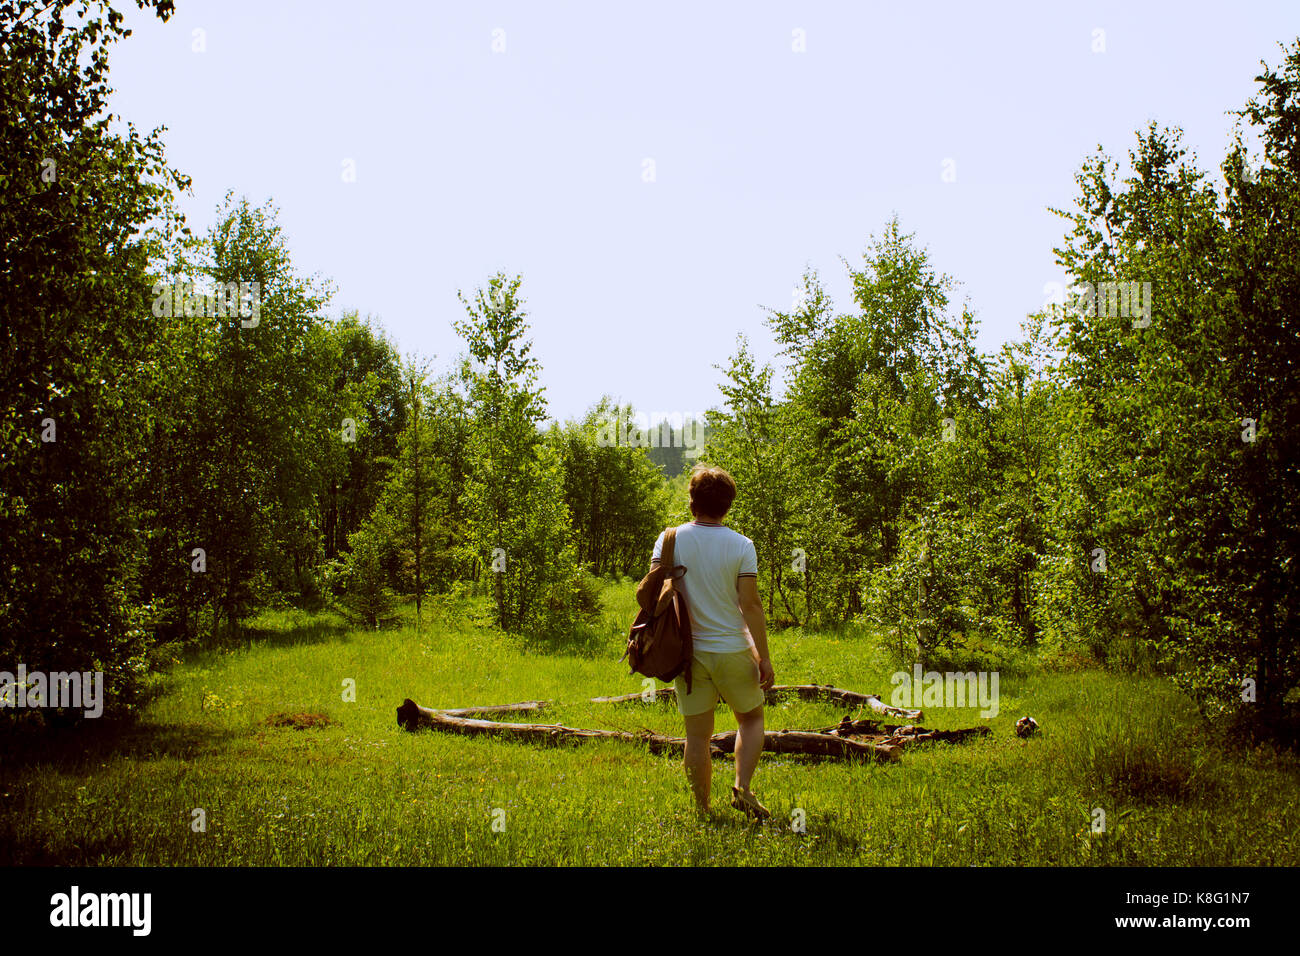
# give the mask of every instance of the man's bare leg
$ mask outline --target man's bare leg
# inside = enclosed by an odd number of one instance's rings
[[[710,752],[710,741],[714,728],[714,711],[710,710],[703,714],[684,716],[686,738],[684,758],[685,770],[698,810],[703,813],[709,813],[712,776],[712,760]]]
[[[738,726],[737,739],[735,750],[735,786],[747,795],[750,791],[750,785],[764,742],[764,721],[763,704],[746,713],[735,713]]]

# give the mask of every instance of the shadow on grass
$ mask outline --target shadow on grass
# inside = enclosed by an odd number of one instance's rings
[[[1135,741],[1125,746],[1098,754],[1093,763],[1093,772],[1111,794],[1118,798],[1146,805],[1155,805],[1200,800],[1210,804],[1223,801],[1222,785],[1212,772],[1219,758],[1214,754],[1196,753],[1185,747],[1172,747],[1146,741]]]
[[[591,660],[604,659],[617,663],[626,646],[626,637],[601,633],[598,629],[584,627],[570,633],[544,636],[510,635],[511,639],[521,649],[531,653],[571,656]]]
[[[136,761],[163,758],[193,758],[206,753],[219,752],[231,741],[244,735],[236,731],[195,724],[162,724],[132,719],[114,720],[85,720],[73,726],[54,727],[41,725],[39,721],[23,722],[16,726],[5,728],[5,769],[22,768],[26,770],[46,766],[67,770],[96,765],[110,758],[124,758]]]
[[[245,626],[242,630],[243,643],[247,646],[257,645],[273,648],[321,644],[333,642],[347,642],[355,629],[340,621],[312,620],[284,628],[272,628],[253,626]]]
[[[0,866],[8,867],[19,866],[101,866],[105,860],[114,860],[129,856],[134,848],[134,837],[129,831],[108,833],[88,839],[82,837],[75,846],[60,850],[51,848],[44,843],[26,842],[0,824]]]

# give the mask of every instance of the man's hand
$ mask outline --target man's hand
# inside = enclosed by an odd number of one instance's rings
[[[760,687],[765,691],[769,690],[775,685],[775,678],[773,666],[770,660],[762,659],[759,662]]]

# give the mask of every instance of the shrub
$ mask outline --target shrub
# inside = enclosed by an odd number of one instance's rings
[[[388,585],[383,563],[383,544],[371,530],[363,529],[350,535],[348,539],[351,550],[343,559],[340,575],[343,588],[339,603],[343,612],[352,622],[376,629],[396,619],[396,597]]]

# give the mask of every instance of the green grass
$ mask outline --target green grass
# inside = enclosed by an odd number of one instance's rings
[[[754,785],[775,816],[766,825],[749,824],[726,804],[732,764],[715,761],[714,820],[698,822],[692,811],[679,759],[652,756],[637,744],[599,743],[553,748],[398,729],[394,709],[408,696],[426,706],[453,707],[550,698],[556,705],[536,721],[681,734],[681,723],[672,704],[596,705],[586,698],[641,690],[617,661],[633,602],[630,583],[608,587],[600,633],[561,652],[544,651],[465,622],[452,610],[434,608],[424,630],[356,631],[330,616],[275,611],[252,621],[253,642],[243,649],[204,653],[178,665],[137,726],[124,730],[101,722],[41,735],[12,732],[0,768],[0,864],[181,865],[746,865],[1294,865],[1300,862],[1300,780],[1296,757],[1267,749],[1230,750],[1197,720],[1193,706],[1165,681],[1095,672],[1047,673],[1027,667],[1001,674],[1001,709],[988,738],[965,745],[928,745],[906,750],[897,765],[859,765],[764,754]],[[770,636],[779,682],[815,681],[889,696],[894,667],[871,634],[804,634],[794,629]],[[814,728],[834,723],[843,712],[833,705],[793,702],[768,709],[768,728]],[[926,726],[948,728],[981,724],[977,710],[935,710],[926,713]],[[1037,718],[1041,733],[1021,741],[1011,728],[1023,713]],[[1094,807],[1106,811],[1106,834],[1089,832]],[[196,807],[206,813],[206,833],[191,829]],[[796,807],[804,812],[806,833],[790,828]],[[735,720],[721,707],[716,727],[731,730]],[[342,700],[347,679],[355,681],[356,702]]]

